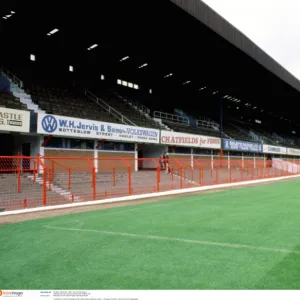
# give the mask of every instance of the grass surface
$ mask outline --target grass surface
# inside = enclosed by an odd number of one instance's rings
[[[300,189],[299,180],[286,182],[222,192],[192,196],[159,202],[50,218],[0,226],[0,289],[7,289],[300,289]]]

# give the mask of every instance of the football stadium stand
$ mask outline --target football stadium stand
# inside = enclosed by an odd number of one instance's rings
[[[13,11],[8,0],[3,4],[3,8],[17,13],[2,17],[0,31],[3,43],[0,59],[5,67],[1,67],[0,82],[0,138],[3,145],[0,149],[0,208],[11,209],[84,201],[199,186],[297,174],[300,155],[298,132],[300,132],[298,110],[293,109],[299,98],[300,82],[240,32],[199,0],[149,1],[146,15],[143,2],[120,1],[117,8],[113,1],[99,1],[100,9],[90,2],[86,6],[76,2],[72,3],[72,14],[63,8],[57,10],[58,1],[54,0],[45,14],[41,1],[18,1]],[[170,159],[161,157],[167,150]],[[142,33],[137,36],[137,24]]]

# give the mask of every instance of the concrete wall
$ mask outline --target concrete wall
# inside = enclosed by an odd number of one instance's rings
[[[38,156],[36,155],[40,154],[40,147],[43,141],[40,136],[35,135],[29,136],[31,135],[13,135],[14,143],[14,148],[13,155],[17,155],[18,153],[22,154],[22,145],[26,143],[29,143],[30,145],[30,156]]]
[[[118,171],[127,171],[128,169],[127,163],[130,166],[132,173],[135,169],[135,153],[133,152],[105,152],[99,151],[98,154],[98,170],[101,171],[110,171],[114,168]],[[119,159],[124,159],[124,161],[123,161]],[[118,159],[113,159],[116,158]]]
[[[191,167],[191,154],[183,154],[171,153],[170,152],[169,157],[171,159],[171,163],[175,166],[173,167],[180,165],[184,167],[189,168]]]
[[[195,168],[199,167],[199,165],[204,168],[210,168],[212,164],[212,156],[202,155],[193,154],[194,162],[194,166]],[[215,161],[219,159],[219,157],[214,156],[213,159],[213,161]]]
[[[143,145],[143,147],[141,149],[143,153],[143,158],[157,158],[157,160],[155,161],[159,162],[159,159],[162,154],[167,150],[167,146],[165,145],[154,145],[148,144],[150,145]],[[148,169],[156,168],[155,164],[150,160],[144,160],[143,163],[143,168]]]
[[[98,151],[98,159],[94,159],[94,150],[56,149],[49,149],[45,148],[44,153],[45,159],[45,165],[47,168],[52,167],[52,161],[54,161],[56,171],[60,171],[65,172],[70,168],[76,172],[91,172],[94,165],[99,171],[112,171],[113,167],[118,171],[123,171],[128,169],[126,163],[122,162],[121,157],[130,165],[132,171],[134,171],[134,167],[135,163],[134,156],[135,156],[134,152],[102,151]]]
[[[65,172],[70,168],[74,171],[81,172],[90,172],[92,169],[92,165],[87,162],[89,157],[93,163],[94,154],[94,150],[81,150],[59,149],[47,149],[45,148],[44,152],[45,160],[44,158],[46,168],[52,167],[52,161],[56,162],[55,163],[55,170]],[[53,159],[47,159],[47,157],[51,157]]]

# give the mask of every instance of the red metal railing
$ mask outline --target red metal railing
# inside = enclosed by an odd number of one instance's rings
[[[299,174],[299,166],[292,161],[276,161],[270,162],[257,159],[232,159],[214,160],[198,157],[193,159],[183,158],[169,159],[169,172],[165,173],[165,162],[158,158],[135,159],[131,158],[100,158],[96,159],[89,157],[85,158],[73,157],[27,157],[18,155],[13,157],[0,157],[0,207],[10,210],[50,205],[63,204],[82,201],[99,200],[108,198],[194,187],[275,177],[295,174]],[[145,170],[136,171],[139,166],[147,166]]]

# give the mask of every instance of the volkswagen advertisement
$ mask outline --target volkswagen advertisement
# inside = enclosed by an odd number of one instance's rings
[[[38,113],[38,121],[37,132],[40,134],[57,136],[61,136],[81,138],[87,138],[107,140],[122,141],[142,143],[159,143],[159,130],[146,128],[137,127],[126,125],[80,119],[55,115],[44,114]]]

